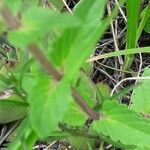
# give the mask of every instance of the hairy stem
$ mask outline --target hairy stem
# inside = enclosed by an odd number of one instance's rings
[[[38,45],[32,44],[30,44],[29,47],[30,52],[32,53],[45,69],[49,74],[53,76],[53,78],[57,81],[61,80],[62,76],[51,64],[46,57],[37,46]],[[99,114],[95,112],[94,111],[94,110],[90,108],[82,97],[78,94],[76,90],[72,87],[71,89],[72,91],[72,95],[74,98],[74,99],[76,102],[89,117],[93,119],[98,120],[99,118]]]

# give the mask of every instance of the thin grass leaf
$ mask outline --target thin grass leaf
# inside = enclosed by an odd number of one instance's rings
[[[127,49],[135,48],[137,45],[136,41],[137,41],[136,39],[137,35],[137,27],[138,23],[139,15],[141,0],[126,0],[126,4],[127,16],[127,38],[126,36],[127,40],[127,45],[126,43],[127,51],[129,50]],[[134,55],[128,55],[127,54],[126,59],[124,66],[125,70],[129,70],[131,64],[133,60]]]
[[[126,50],[122,50],[113,52],[107,53],[93,57],[87,60],[87,62],[94,61],[105,58],[116,57],[117,56],[126,55],[140,53],[150,53],[150,47],[142,47],[140,48],[134,48]]]
[[[55,8],[60,11],[61,11],[61,10],[64,6],[64,4],[62,0],[50,0],[50,4],[52,5],[52,9],[54,7]]]
[[[126,88],[121,90],[117,93],[114,94],[110,99],[110,100],[117,99],[121,98],[123,96],[129,92],[133,90],[138,86],[141,84],[137,84],[135,85],[131,85],[127,87]]]
[[[150,20],[150,3],[149,3],[146,8],[145,8],[141,14],[142,14],[142,18],[138,27],[137,31],[136,42],[137,42],[145,26],[147,21],[148,21],[149,18]]]

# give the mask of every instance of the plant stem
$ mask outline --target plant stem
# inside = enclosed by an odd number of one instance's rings
[[[101,134],[96,135],[92,134],[79,130],[71,128],[62,123],[59,123],[59,125],[60,129],[61,129],[69,133],[70,133],[70,135],[79,137],[83,137],[97,140],[97,141],[101,142],[102,140],[111,144],[119,148],[133,148],[133,146],[131,145],[123,145],[123,144],[119,142],[115,142],[113,141],[109,138]]]
[[[36,57],[36,58],[49,74],[50,76],[51,74],[56,81],[60,81],[62,77],[62,76],[51,64],[48,60],[47,58],[42,52],[37,45],[33,44],[30,44],[29,47],[30,52]],[[100,115],[94,111],[94,110],[89,107],[83,98],[84,97],[81,97],[73,87],[71,88],[72,92],[72,96],[73,96],[75,101],[82,109],[89,117],[95,120],[98,120]]]
[[[9,29],[16,29],[20,27],[21,25],[21,24],[17,18],[12,15],[10,11],[6,8],[3,9],[2,8],[0,12],[1,14],[5,20],[6,24],[8,25]]]

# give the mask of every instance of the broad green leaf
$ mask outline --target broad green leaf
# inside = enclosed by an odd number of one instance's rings
[[[146,114],[144,115],[149,115],[150,113],[150,80],[143,80],[139,81],[140,83],[140,85],[136,87],[133,91],[131,98],[131,103],[132,101],[131,108],[131,109],[139,113]],[[150,78],[150,68],[146,68],[142,76],[144,77],[145,76],[149,76]]]
[[[97,83],[96,86],[99,97],[100,95],[100,100],[104,101],[105,100],[109,99],[110,97],[111,90],[110,89],[108,85],[103,83]]]
[[[28,112],[27,103],[19,101],[9,99],[6,99],[2,100],[1,98],[0,103],[0,124],[3,124],[18,120],[26,116]]]
[[[73,82],[73,86],[82,97],[84,97],[84,100],[85,98],[87,104],[91,107],[95,107],[93,106],[95,105],[97,101],[96,100],[96,93],[95,89],[94,84],[91,80],[90,77],[89,77],[84,73],[81,71],[77,74],[77,79]]]
[[[36,82],[37,76],[35,75],[30,74],[26,73],[23,78],[22,83],[22,87],[28,94],[29,95],[30,95],[33,88],[36,84]]]
[[[77,27],[75,28],[71,27],[71,28],[68,29],[68,28],[64,30],[62,34],[60,34],[60,36],[57,40],[53,42],[51,47],[48,48],[48,54],[50,55],[48,55],[51,62],[54,66],[60,68],[58,67],[62,67],[64,70],[64,66],[65,60],[67,56],[69,51],[70,51],[72,43],[77,33],[76,34],[75,29],[77,30],[78,29]]]
[[[74,16],[81,20],[80,26],[78,27],[72,27],[68,29],[65,30],[58,40],[54,42],[53,46],[49,51],[49,57],[51,61],[55,66],[59,67],[61,66],[65,72],[67,76],[73,76],[70,74],[75,74],[75,73],[81,66],[86,57],[88,57],[92,51],[92,49],[98,38],[102,33],[99,31],[98,27],[100,28],[101,24],[100,21],[102,17],[104,8],[105,2],[104,0],[95,0],[97,1],[89,0],[83,0],[78,3],[73,12],[74,12],[73,16]],[[80,45],[79,43],[80,40]]]
[[[6,30],[7,26],[6,28],[3,18],[2,20],[2,16],[0,16],[0,33],[1,33]]]
[[[72,137],[67,138],[71,145],[74,150],[84,150],[82,149],[86,150],[90,150],[89,147],[90,146],[91,146],[91,150],[92,150],[92,147],[94,147],[94,139],[90,139],[85,137],[72,136]]]
[[[111,16],[102,21],[100,21],[103,14],[104,4],[105,6],[105,0],[98,0],[94,1],[90,0],[83,0],[79,2],[74,10],[74,15],[79,18],[80,18],[82,22],[81,23],[79,27],[71,28],[65,30],[58,40],[56,40],[51,48],[49,48],[49,58],[53,64],[57,67],[61,67],[61,71],[66,72],[67,75],[71,77],[68,78],[73,78],[72,75],[76,76],[75,75],[74,71],[79,69],[84,62],[85,58],[89,56],[92,52],[95,43],[96,43],[97,39],[101,37],[107,27],[111,21],[111,20],[116,14],[118,9],[119,8],[115,7]],[[121,2],[120,0],[121,6],[124,1],[125,0],[121,0]],[[69,72],[68,67],[71,70],[69,74],[67,72]],[[83,17],[82,12],[84,12],[84,16]],[[66,66],[66,64],[68,65],[70,66]],[[80,45],[79,43],[80,40]]]
[[[58,122],[62,121],[65,114],[68,109],[70,103],[72,99],[70,93],[71,93],[70,90],[68,82],[63,80],[58,83],[53,82],[50,78],[49,76],[39,75],[38,79],[35,81],[37,82],[35,86],[34,86],[32,90],[31,95],[29,95],[30,112],[30,116],[31,124],[33,128],[40,137],[46,137],[50,135],[51,133],[57,129],[57,126]]]
[[[64,117],[63,122],[66,123],[71,126],[81,126],[86,122],[87,118],[86,114],[82,111],[80,107],[73,101],[72,101],[69,106],[68,110],[66,112]]]
[[[82,68],[86,75],[90,77],[91,73],[92,75],[93,68],[93,64],[91,62],[87,63],[85,62],[83,63],[81,68]]]
[[[23,4],[27,6],[25,7],[32,7],[41,6],[44,7],[42,6],[47,4],[47,2],[46,1],[38,0],[33,0],[27,1],[29,0],[23,0]],[[62,0],[48,0],[48,2],[52,8],[56,9],[60,11],[61,11],[61,10],[64,6],[64,4]]]
[[[143,148],[143,147],[148,146],[150,149],[149,145],[150,137],[150,120],[144,118],[133,111],[127,108],[127,106],[120,104],[114,101],[109,101],[109,100],[104,102],[101,113],[102,113],[102,116],[99,121],[95,121],[93,125],[93,127],[97,132],[109,137],[114,141],[119,141],[124,144],[127,145],[132,145]]]
[[[71,26],[76,26],[78,25],[80,21],[76,18],[68,14],[61,14],[54,11],[51,11],[47,9],[41,8],[30,8],[23,14],[22,19],[22,23],[21,27],[17,30],[9,33],[9,37],[12,43],[13,43],[17,46],[23,47],[32,42],[37,41],[35,42],[40,41],[41,38],[47,33],[55,29],[60,29],[65,28]]]
[[[102,22],[99,20],[102,19],[102,18],[104,10],[105,2],[104,0],[94,0],[96,1],[88,0],[89,1],[85,0],[83,1],[81,1],[81,6],[79,3],[78,7],[75,8],[75,15],[79,17],[80,19],[84,20],[83,24],[78,30],[76,37],[73,42],[65,62],[65,73],[68,78],[73,79],[74,76],[77,71],[81,66],[83,62],[91,53],[94,46],[94,45],[99,37],[103,34],[103,31]],[[86,15],[80,15],[84,13],[85,13],[85,9],[86,11]],[[79,42],[80,40],[80,44]]]
[[[29,0],[23,0],[22,3],[22,9],[23,13],[25,9],[26,10],[30,8],[31,6],[33,8],[38,6],[39,0],[33,0],[27,1]]]
[[[82,22],[93,23],[97,23],[99,20],[100,22],[100,20],[103,15],[103,9],[105,8],[103,8],[105,4],[106,1],[100,0],[95,0],[95,4],[92,0],[83,0],[81,1],[75,6],[74,11],[75,16],[78,16],[76,17],[81,18],[79,19],[84,21]],[[95,14],[95,13],[97,9],[97,14]],[[101,7],[102,9],[102,10],[100,9]]]
[[[89,77],[84,73],[81,71],[80,71],[77,76],[77,77],[73,83],[73,86],[78,92],[85,100],[86,102],[91,108],[95,106],[97,102],[96,99],[96,92],[93,84]],[[81,109],[73,100],[69,107],[68,111],[66,113],[64,120],[64,122],[70,125],[75,126],[80,126],[84,124],[86,122],[87,116]]]
[[[133,148],[128,149],[128,148],[125,150],[149,150],[149,147],[145,147],[147,146],[143,147],[139,147]]]

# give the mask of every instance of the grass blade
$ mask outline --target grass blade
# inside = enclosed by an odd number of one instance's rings
[[[144,28],[147,21],[150,16],[150,2],[144,10],[143,10],[141,14],[143,14],[142,17],[142,18],[137,31],[136,42],[137,42]]]
[[[127,55],[139,53],[150,53],[150,47],[142,47],[140,48],[135,48],[124,50],[117,51],[104,54],[93,57],[87,60],[86,62],[89,62],[94,61],[105,58],[114,57],[123,55]]]
[[[127,18],[127,45],[126,43],[127,50],[131,48],[135,48],[137,45],[136,41],[137,27],[139,16],[139,10],[141,1],[139,0],[127,0],[126,2]],[[127,70],[129,69],[132,63],[133,59],[134,56],[132,55],[127,55],[126,58],[124,66],[124,69]]]

